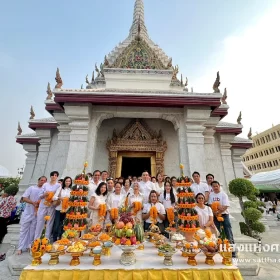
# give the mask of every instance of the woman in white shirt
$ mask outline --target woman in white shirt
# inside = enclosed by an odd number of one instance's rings
[[[113,223],[117,222],[118,219],[115,219],[115,221],[111,215],[111,209],[115,208],[119,209],[122,205],[124,201],[125,197],[125,196],[121,194],[121,185],[120,183],[116,183],[115,185],[115,189],[114,193],[110,194],[107,200],[107,211],[108,209],[110,219],[112,222]]]
[[[199,193],[195,196],[197,204],[194,209],[197,211],[199,218],[199,222],[201,230],[202,229],[210,228],[212,232],[214,228],[213,215],[212,209],[208,206],[205,205],[205,198],[204,194],[200,193]]]
[[[149,202],[144,205],[144,208],[142,212],[142,217],[144,221],[144,229],[147,231],[152,223],[157,225],[162,233],[164,232],[164,227],[163,222],[165,219],[165,210],[163,204],[162,205],[159,201],[158,203],[158,196],[156,191],[154,190],[152,190],[149,195],[148,201]],[[150,216],[150,209],[153,207],[151,206],[155,206],[157,210],[156,222],[152,219],[154,218]]]
[[[131,180],[127,178],[127,179],[124,180],[124,185],[121,190],[121,194],[125,196],[126,196],[133,193],[133,189],[131,187]]]
[[[164,191],[164,182],[163,177],[161,173],[158,173],[156,176],[156,178],[155,189],[158,194],[159,195],[163,193]]]
[[[63,222],[66,216],[66,212],[61,212],[62,208],[62,202],[65,197],[69,198],[70,196],[72,181],[71,177],[68,176],[64,178],[62,184],[60,185],[62,186],[57,189],[53,198],[54,203],[58,204],[55,209],[55,216],[53,228],[52,232],[53,236],[53,240],[54,242],[61,238],[63,231]]]
[[[129,205],[132,209],[132,212],[134,219],[139,220],[137,221],[142,222],[142,215],[143,201],[143,197],[140,192],[139,190],[139,186],[138,182],[135,182],[132,184],[133,192],[129,197],[129,202],[128,200]],[[142,207],[141,208],[141,209],[136,212],[134,211],[135,203],[136,202],[140,202]]]
[[[107,194],[107,185],[105,182],[101,182],[98,186],[95,192],[92,196],[89,203],[88,208],[92,210],[91,214],[90,215],[90,219],[89,226],[91,227],[92,225],[101,224],[102,224],[103,227],[105,217],[106,215],[104,217],[100,217],[99,214],[99,209],[101,204],[106,204]]]
[[[175,204],[176,202],[176,198],[173,192],[173,187],[172,189],[171,185],[169,181],[166,181],[164,185],[164,192],[160,195],[159,200],[163,205],[166,212],[166,209],[172,208],[174,213]],[[169,227],[169,223],[167,213],[166,214],[166,218],[164,221],[164,226],[165,228]]]

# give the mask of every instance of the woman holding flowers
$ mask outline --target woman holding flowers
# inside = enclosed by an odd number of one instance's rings
[[[164,232],[164,227],[163,222],[165,219],[165,211],[164,207],[158,200],[158,196],[156,191],[152,190],[149,195],[148,199],[148,203],[145,204],[144,207],[142,214],[142,217],[144,221],[144,230],[148,230],[151,224],[157,225],[162,233]]]
[[[175,223],[175,218],[174,211],[176,199],[174,194],[173,192],[173,188],[171,187],[171,183],[168,181],[167,180],[164,184],[164,192],[160,195],[159,200],[163,205],[165,209],[166,213],[166,218],[168,218],[164,220],[164,227],[166,228],[170,226],[171,228]]]
[[[105,182],[101,182],[98,186],[95,192],[91,197],[88,207],[88,208],[92,210],[91,214],[90,215],[90,225],[103,224],[106,216],[106,209],[107,189],[107,185]]]
[[[197,204],[194,209],[196,210],[199,218],[199,222],[200,228],[204,229],[208,228],[212,228],[214,225],[213,218],[213,214],[212,209],[208,206],[205,205],[205,198],[204,194],[200,193],[198,193],[195,198],[197,203]]]
[[[121,194],[121,185],[118,181],[115,185],[115,189],[114,193],[110,194],[107,200],[107,208],[109,212],[110,218],[110,219],[114,224],[118,219],[119,215],[118,214],[118,210],[124,202],[125,196]]]
[[[53,230],[53,240],[54,242],[61,238],[61,236],[63,232],[63,222],[66,216],[66,211],[68,207],[67,207],[70,196],[71,191],[72,181],[71,177],[67,176],[63,180],[61,187],[59,187],[53,197],[54,205],[58,205],[55,208],[55,216]]]
[[[142,215],[143,201],[143,197],[140,192],[139,190],[139,186],[138,182],[133,182],[135,183],[132,183],[133,192],[128,198],[128,203],[129,205],[132,209],[132,216],[140,222],[142,222]]]
[[[39,238],[41,234],[44,227],[44,217],[46,216],[50,216],[50,218],[47,222],[46,236],[49,240],[51,235],[51,234],[55,216],[55,206],[53,205],[53,201],[52,199],[57,189],[61,186],[57,181],[59,174],[57,171],[52,171],[50,174],[51,179],[50,182],[46,182],[42,187],[39,193],[39,198],[41,199],[38,210],[37,215],[37,222],[34,239],[35,237],[35,239]]]

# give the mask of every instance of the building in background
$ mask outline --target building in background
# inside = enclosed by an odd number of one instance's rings
[[[243,161],[246,166],[252,173],[256,173],[268,171],[275,170],[280,168],[280,124],[273,126],[267,130],[252,137],[253,143],[252,148],[247,150],[243,157]]]

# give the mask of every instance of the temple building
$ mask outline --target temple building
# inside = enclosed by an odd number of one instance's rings
[[[221,121],[228,113],[227,95],[226,88],[222,95],[220,89],[220,73],[213,73],[213,86],[209,85],[209,93],[196,92],[188,88],[188,80],[178,76],[179,68],[165,52],[150,38],[145,24],[143,0],[135,0],[133,19],[127,38],[113,49],[109,54],[104,54],[104,62],[96,64],[91,78],[86,77],[87,88],[68,88],[63,83],[63,69],[57,69],[55,87],[52,91],[48,83],[45,107],[51,116],[45,119],[37,119],[31,106],[29,126],[35,132],[31,134],[23,134],[19,125],[16,141],[22,145],[27,154],[26,165],[21,184],[21,190],[36,182],[41,175],[48,175],[53,170],[58,170],[62,177],[67,175],[74,176],[81,171],[81,167],[84,161],[88,161],[88,172],[96,169],[108,170],[113,177],[133,175],[139,176],[143,170],[147,170],[153,175],[161,171],[165,174],[179,176],[179,163],[184,164],[184,174],[189,175],[195,171],[199,171],[204,181],[206,173],[213,173],[225,188],[229,181],[237,177],[243,177],[243,166],[240,158],[252,144],[252,140],[236,137],[242,132],[241,115],[235,124]]]

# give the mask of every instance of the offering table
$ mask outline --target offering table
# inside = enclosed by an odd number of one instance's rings
[[[243,280],[240,272],[236,266],[226,266],[222,264],[222,258],[218,253],[214,258],[216,264],[212,266],[205,264],[205,256],[202,252],[196,256],[197,266],[191,266],[187,264],[187,258],[182,257],[179,250],[173,255],[173,266],[165,266],[163,263],[163,257],[158,256],[158,251],[152,243],[146,242],[144,250],[136,250],[136,264],[129,266],[124,266],[119,263],[122,250],[116,246],[113,247],[111,256],[101,256],[101,265],[97,266],[93,266],[93,257],[89,257],[89,251],[88,249],[80,259],[80,265],[76,266],[70,266],[71,255],[67,254],[60,256],[59,264],[51,266],[48,263],[50,256],[46,253],[42,258],[42,264],[38,266],[29,266],[25,267],[20,276],[20,280],[84,280],[94,279],[103,280],[120,280],[158,280],[162,279],[183,280],[211,280]]]

